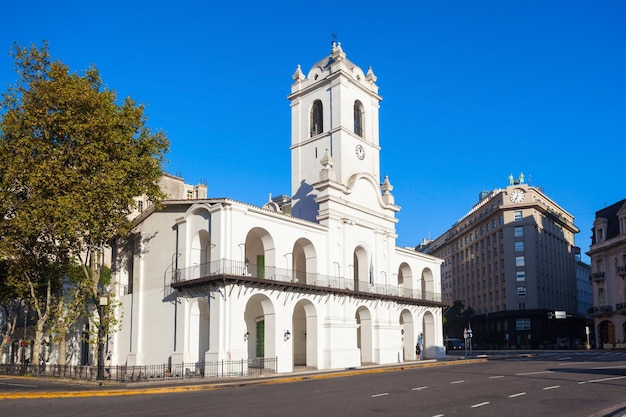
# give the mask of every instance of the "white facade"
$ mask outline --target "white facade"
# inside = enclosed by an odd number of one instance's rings
[[[394,204],[391,185],[386,178],[381,185],[379,167],[378,108],[380,99],[372,70],[365,74],[346,58],[340,44],[334,44],[331,55],[313,66],[307,77],[297,67],[290,97],[292,112],[292,203],[282,207],[271,200],[262,208],[224,198],[166,201],[160,211],[151,207],[138,217],[134,235],[114,248],[113,276],[120,295],[122,330],[112,336],[110,347],[113,364],[150,364],[276,358],[278,372],[291,372],[296,365],[327,369],[415,360],[415,343],[422,339],[425,358],[443,357],[440,259],[396,246],[395,214],[400,208]]]
[[[594,318],[596,343],[597,348],[626,348],[626,198],[598,211],[597,210],[592,231],[592,242],[588,254],[591,260],[591,277],[593,293],[593,306],[589,311],[590,315]]]

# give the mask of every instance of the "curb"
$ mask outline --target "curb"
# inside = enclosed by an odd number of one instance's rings
[[[472,363],[486,362],[489,358],[463,359],[444,361],[424,361],[417,363],[387,366],[376,366],[335,371],[318,371],[304,372],[300,374],[291,374],[283,376],[273,376],[234,381],[189,384],[159,387],[140,388],[133,384],[133,388],[127,385],[123,388],[114,388],[79,391],[16,392],[0,394],[0,400],[23,399],[41,399],[116,396],[143,395],[151,395],[169,393],[199,391],[212,391],[246,386],[280,384],[322,379],[346,377],[360,375],[410,370],[420,368],[458,365]],[[24,377],[17,378],[29,380],[33,378]]]

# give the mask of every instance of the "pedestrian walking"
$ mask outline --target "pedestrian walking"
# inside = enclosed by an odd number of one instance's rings
[[[107,355],[105,362],[105,373],[104,375],[105,379],[111,378],[110,377],[110,373],[111,359],[110,355]]]

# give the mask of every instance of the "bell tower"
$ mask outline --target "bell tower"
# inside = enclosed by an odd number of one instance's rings
[[[291,161],[292,165],[291,182],[293,205],[293,215],[315,221],[319,207],[315,202],[317,194],[313,186],[321,181],[321,171],[333,181],[346,187],[350,187],[350,181],[360,174],[370,177],[373,182],[380,184],[379,103],[382,99],[378,94],[377,79],[371,68],[365,73],[356,65],[347,59],[340,43],[333,42],[331,54],[313,65],[306,77],[299,65],[292,77],[294,81],[290,95],[292,127],[291,132]]]

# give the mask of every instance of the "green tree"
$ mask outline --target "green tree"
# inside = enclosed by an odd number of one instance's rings
[[[16,43],[11,50],[19,80],[3,94],[0,121],[0,257],[12,264],[13,277],[29,285],[32,306],[39,302],[34,360],[39,360],[39,348],[54,298],[71,265],[77,261],[83,272],[85,298],[100,318],[108,315],[107,306],[100,306],[100,299],[106,296],[107,289],[98,265],[108,242],[129,232],[131,225],[129,216],[135,205],[135,197],[144,195],[156,205],[164,197],[158,185],[169,143],[163,132],[152,132],[148,126],[143,106],[136,104],[130,97],[118,102],[116,92],[104,87],[98,70],[92,66],[80,74],[70,72],[68,66],[50,57],[48,44],[45,40],[41,46],[21,47]],[[109,319],[95,321],[100,344],[107,336]]]
[[[444,336],[449,337],[453,337],[458,334],[458,329],[461,315],[464,308],[463,302],[459,300],[455,300],[452,306],[445,311],[443,316]]]
[[[455,320],[459,317],[461,316],[461,312],[462,312],[464,308],[464,303],[460,300],[454,300],[453,305],[448,308],[444,313],[444,324],[448,322],[451,322]]]

